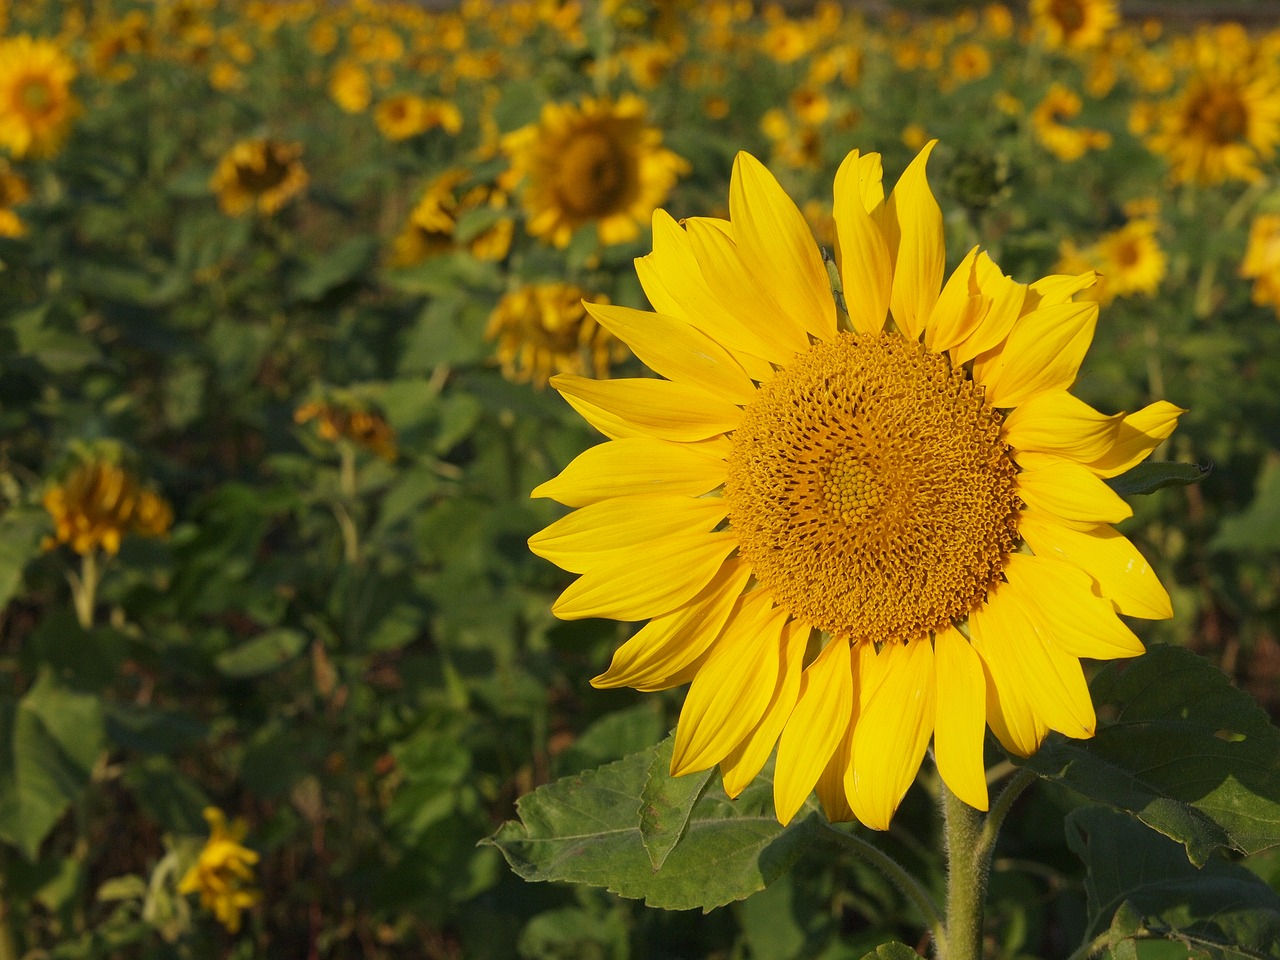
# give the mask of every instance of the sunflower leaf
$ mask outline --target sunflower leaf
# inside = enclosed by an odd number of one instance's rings
[[[1053,736],[1024,764],[1046,778],[1060,782],[1093,801],[1130,814],[1158,832],[1183,844],[1192,863],[1202,866],[1216,849],[1230,849],[1249,854],[1280,843],[1280,732],[1253,698],[1232,686],[1227,677],[1203,659],[1180,647],[1154,646],[1136,660],[1109,664],[1095,677],[1091,691],[1102,715],[1114,704],[1114,721],[1102,725],[1092,740],[1072,740]]]
[[[1145,495],[1170,486],[1189,486],[1200,482],[1211,472],[1212,464],[1203,465],[1171,462],[1144,462],[1118,476],[1104,481],[1120,496]]]
[[[674,778],[669,771],[674,748],[674,737],[667,737],[659,746],[650,766],[641,797],[640,824],[641,838],[654,870],[660,869],[686,830],[694,805],[712,778],[714,768]]]
[[[642,797],[661,750],[671,750],[670,738],[661,744],[599,768],[540,787],[517,802],[518,821],[509,821],[484,842],[498,847],[519,876],[530,881],[566,881],[601,886],[624,897],[643,899],[648,905],[674,910],[700,908],[705,912],[757,892],[782,875],[821,833],[820,814],[812,804],[785,828],[775,820],[772,804],[772,776],[769,767],[734,802],[729,800],[718,783],[711,783],[693,804],[681,840],[668,853],[660,869],[655,870],[641,827]]]
[[[919,954],[912,948],[900,942],[895,941],[878,945],[872,952],[864,954],[861,960],[918,960]]]
[[[1086,941],[1106,930],[1112,956],[1136,956],[1133,946],[1135,940],[1156,938],[1180,942],[1190,949],[1207,950],[1211,956],[1225,958],[1273,957],[1280,955],[1280,897],[1261,879],[1243,867],[1212,857],[1201,870],[1191,866],[1180,846],[1116,812],[1096,805],[1071,812],[1065,823],[1068,846],[1085,862],[1090,927]]]

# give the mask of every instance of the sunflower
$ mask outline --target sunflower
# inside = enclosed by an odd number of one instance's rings
[[[1083,104],[1079,95],[1062,84],[1053,83],[1031,115],[1031,127],[1036,140],[1047,150],[1060,160],[1070,162],[1078,159],[1092,149],[1104,149],[1111,145],[1111,135],[1105,131],[1087,128],[1069,126],[1061,121],[1079,116]]]
[[[944,220],[924,174],[931,141],[885,199],[879,155],[850,153],[835,176],[835,210],[842,295],[833,297],[822,258],[799,210],[760,161],[740,152],[731,177],[728,221],[654,214],[654,252],[636,262],[641,285],[657,313],[596,304],[586,309],[661,377],[602,381],[562,374],[550,383],[607,438],[532,493],[579,509],[530,538],[531,550],[579,576],[552,607],[558,617],[650,621],[618,650],[595,686],[657,690],[692,682],[679,719],[671,768],[675,776],[720,765],[728,795],[741,793],[777,745],[774,788],[776,816],[788,823],[815,787],[828,816],[886,829],[932,738],[939,774],[956,795],[978,809],[989,805],[982,758],[986,724],[1010,752],[1028,757],[1052,729],[1079,739],[1093,735],[1096,720],[1079,658],[1109,659],[1140,654],[1143,646],[1116,614],[1168,618],[1170,598],[1136,548],[1112,527],[1132,510],[1102,481],[1140,463],[1171,431],[1181,410],[1162,401],[1130,415],[1100,413],[1068,393],[1094,332],[1099,305],[1072,301],[1095,275],[1049,276],[1027,286],[1013,281],[975,247],[944,283]]]
[[[1080,249],[1068,241],[1063,243],[1057,269],[1061,272],[1080,272],[1086,270],[1097,270],[1100,282],[1079,296],[1105,304],[1118,297],[1151,296],[1155,294],[1167,271],[1167,256],[1156,238],[1159,223],[1153,218],[1136,218],[1118,229],[1105,234],[1094,243]]]
[[[255,906],[261,899],[261,892],[254,887],[254,870],[260,855],[242,844],[248,829],[246,822],[239,818],[228,825],[225,814],[215,807],[207,807],[202,813],[210,828],[210,835],[195,862],[179,881],[177,892],[181,895],[198,892],[202,907],[213,912],[217,920],[231,933],[239,932],[242,912]]]
[[[548,104],[543,107],[540,121],[504,136],[503,148],[511,160],[513,180],[523,181],[523,203],[529,217],[527,230],[559,247],[567,246],[575,229],[595,223],[601,243],[609,245],[637,238],[641,225],[666,198],[678,177],[690,169],[684,160],[661,146],[662,133],[647,124],[645,102],[631,94],[617,100],[585,98],[580,105]]]
[[[396,94],[380,102],[375,111],[375,122],[382,134],[389,140],[397,141],[416,136],[436,127],[441,127],[451,134],[457,134],[462,128],[462,115],[454,104],[439,100],[430,100],[414,94]]]
[[[608,378],[611,364],[623,359],[627,352],[619,341],[587,314],[582,301],[589,293],[573,285],[558,282],[526,285],[505,295],[491,314],[485,334],[486,339],[497,342],[497,358],[507,379],[520,383],[530,383],[537,389],[544,388],[552,374],[565,373],[583,374],[589,370],[598,378]]]
[[[260,138],[238,142],[223,155],[210,181],[210,187],[216,194],[221,208],[228,216],[237,216],[253,208],[265,216],[272,215],[306,187],[309,177],[299,158],[303,149],[300,144]]]
[[[1039,30],[1049,47],[1081,50],[1099,46],[1120,21],[1115,0],[1031,0],[1030,12],[1034,26]]]
[[[0,42],[0,147],[6,148],[15,157],[52,155],[57,151],[79,106],[69,89],[76,74],[75,65],[55,43],[22,35]]]
[[[78,464],[59,482],[47,489],[41,501],[55,524],[55,534],[44,542],[45,550],[66,543],[78,554],[90,555],[100,548],[110,555],[118,554],[124,536],[131,534],[149,538],[165,536],[172,523],[173,515],[171,506],[153,490],[145,488],[132,472],[107,458],[90,458]]]
[[[443,172],[429,183],[393,243],[389,261],[392,267],[406,267],[459,248],[464,249],[480,260],[497,262],[505,258],[510,248],[515,225],[507,211],[508,198],[505,192],[485,183],[474,184],[463,189],[470,175],[460,167]],[[488,214],[492,222],[469,235],[464,242],[456,234],[458,219],[472,212]]]
[[[1240,275],[1244,278],[1253,280],[1252,301],[1259,306],[1271,305],[1280,315],[1280,214],[1259,214],[1253,221],[1249,230],[1247,250],[1240,268]]]
[[[7,162],[0,158],[0,237],[16,238],[25,234],[26,226],[13,208],[26,202],[29,198],[30,192],[26,180],[19,174],[11,169]]]

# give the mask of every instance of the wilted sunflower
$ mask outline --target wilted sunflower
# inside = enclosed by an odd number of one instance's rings
[[[586,312],[583,300],[589,293],[573,285],[564,283],[529,284],[505,295],[491,314],[486,331],[486,339],[497,342],[497,354],[504,376],[515,382],[528,382],[541,390],[553,374],[591,372],[598,378],[608,378],[611,364],[625,358],[626,348]]]
[[[238,142],[222,156],[209,184],[217,196],[220,207],[228,216],[238,216],[253,208],[265,216],[271,216],[307,186],[308,175],[299,158],[303,150],[300,144],[260,138]]]
[[[55,523],[55,535],[45,540],[44,549],[52,549],[61,544],[68,544],[77,554],[88,555],[100,548],[110,555],[118,554],[124,536],[131,534],[147,537],[159,537],[167,533],[173,521],[171,506],[154,491],[144,487],[132,472],[107,459],[89,459],[77,465],[59,482],[48,488],[43,497],[43,505]]]
[[[394,462],[398,456],[396,432],[381,414],[356,405],[337,402],[317,401],[304,404],[295,411],[294,420],[299,425],[315,420],[319,436],[330,442],[348,441],[371,452],[389,462]]]
[[[1078,50],[1099,46],[1120,21],[1115,0],[1031,0],[1030,11],[1033,23],[1050,47]]]
[[[70,88],[76,73],[75,64],[54,42],[23,35],[0,41],[0,147],[6,148],[15,157],[51,155],[57,151],[78,108]]]
[[[7,161],[0,160],[0,237],[20,237],[26,232],[25,224],[13,208],[25,202],[29,197],[29,188],[26,179],[11,169]]]
[[[239,818],[228,826],[224,812],[214,807],[208,807],[202,812],[212,832],[196,862],[180,880],[177,889],[178,894],[199,893],[202,907],[213,912],[217,920],[232,934],[240,929],[242,912],[255,906],[261,900],[261,893],[253,887],[255,867],[259,860],[259,854],[241,845],[247,833],[247,824]]]
[[[1247,251],[1240,268],[1240,276],[1253,280],[1252,301],[1259,306],[1270,305],[1280,314],[1280,214],[1259,214],[1253,221],[1249,231]]]
[[[1014,282],[975,247],[944,283],[944,219],[924,176],[929,144],[885,199],[879,154],[847,156],[833,187],[843,298],[834,299],[821,256],[801,214],[763,164],[739,153],[729,189],[730,220],[653,218],[654,251],[636,262],[641,284],[658,313],[590,304],[588,311],[662,377],[600,381],[562,374],[550,382],[609,441],[587,451],[533,493],[579,509],[530,538],[534,552],[579,575],[553,606],[558,617],[650,621],[618,650],[596,686],[656,690],[691,682],[677,729],[672,771],[676,775],[720,765],[729,795],[743,791],[778,743],[774,790],[777,817],[787,823],[815,786],[828,816],[884,829],[916,774],[931,736],[940,776],[962,800],[984,810],[988,803],[983,761],[984,726],[1018,756],[1034,753],[1050,729],[1081,739],[1093,735],[1096,719],[1079,660],[1139,655],[1143,646],[1116,614],[1168,618],[1170,598],[1135,547],[1110,526],[1132,511],[1103,481],[1139,463],[1170,433],[1181,410],[1162,401],[1133,414],[1103,415],[1068,393],[1093,335],[1099,305],[1071,301],[1095,276],[1049,276],[1029,285]]]
[[[511,160],[513,179],[523,182],[522,199],[529,218],[527,226],[529,233],[564,248],[577,228],[595,223],[602,244],[621,243],[639,236],[640,226],[666,198],[678,177],[690,169],[684,160],[661,146],[662,132],[646,123],[646,104],[636,96],[625,95],[617,100],[584,98],[580,105],[547,103],[542,109],[540,121],[508,134],[503,140],[503,148]]]

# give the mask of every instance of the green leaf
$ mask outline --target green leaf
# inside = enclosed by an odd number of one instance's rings
[[[1102,807],[1087,807],[1069,813],[1066,822],[1067,845],[1085,862],[1090,926],[1088,940],[1109,926],[1112,955],[1134,955],[1133,940],[1154,938],[1170,940],[1208,951],[1209,956],[1227,958],[1268,958],[1280,956],[1280,898],[1259,878],[1241,866],[1212,857],[1201,870],[1191,866],[1179,845],[1145,828],[1128,817]]]
[[[1215,536],[1209,545],[1211,550],[1245,551],[1272,550],[1280,546],[1280,457],[1272,457],[1263,467],[1258,478],[1254,500],[1242,513],[1223,519]]]
[[[640,821],[641,838],[654,870],[660,869],[685,832],[694,806],[713,776],[714,768],[680,777],[672,777],[669,771],[674,747],[674,737],[668,737],[661,743],[648,771],[648,776],[641,794],[642,803]]]
[[[821,814],[811,805],[785,828],[777,822],[772,806],[772,771],[768,767],[735,801],[728,800],[719,784],[711,785],[693,807],[683,838],[656,872],[644,844],[640,824],[641,797],[661,745],[587,773],[545,785],[517,802],[519,821],[508,821],[488,841],[500,849],[517,874],[529,881],[566,881],[602,886],[622,896],[644,900],[647,905],[675,910],[701,908],[704,912],[758,892],[785,872],[808,846],[822,834]]]
[[[23,572],[28,562],[40,553],[40,546],[43,536],[52,530],[48,514],[44,510],[26,509],[10,509],[0,516],[0,608],[6,606],[21,586]]]
[[[374,237],[356,236],[348,239],[331,251],[318,257],[309,263],[294,283],[292,292],[295,299],[303,301],[317,301],[333,290],[357,277],[372,265],[377,252],[377,243]]]
[[[864,955],[860,960],[919,960],[920,955],[912,948],[897,941],[878,945],[875,950]]]
[[[1248,854],[1280,843],[1280,732],[1253,698],[1232,686],[1227,677],[1203,659],[1180,647],[1154,646],[1140,659],[1108,664],[1092,682],[1093,699],[1105,717],[1107,704],[1115,705],[1115,717],[1090,740],[1072,740],[1052,735],[1036,754],[1022,763],[1041,775],[1064,784],[1093,801],[1127,812],[1166,836],[1183,844],[1192,862],[1202,865],[1216,849],[1225,848]]]
[[[1105,481],[1120,496],[1145,495],[1170,486],[1186,486],[1198,483],[1211,473],[1212,465],[1205,465],[1169,462],[1145,462],[1118,476]]]
[[[296,656],[306,644],[306,638],[298,631],[287,628],[276,628],[264,632],[235,648],[223,652],[216,657],[215,664],[219,672],[226,676],[238,678],[247,678],[260,675],[276,669]]]
[[[19,354],[32,356],[51,373],[59,374],[76,372],[100,359],[100,354],[95,345],[86,337],[62,330],[46,324],[49,312],[47,305],[15,316],[9,322],[15,334]]]

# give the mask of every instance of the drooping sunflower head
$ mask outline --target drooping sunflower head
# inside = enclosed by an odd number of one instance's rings
[[[53,155],[58,150],[78,109],[70,88],[77,71],[71,59],[52,41],[21,35],[0,41],[0,145],[16,157]]]
[[[773,794],[779,819],[791,820],[814,788],[827,815],[885,829],[932,740],[940,776],[959,797],[985,810],[984,735],[988,725],[1009,751],[1029,756],[1050,730],[1090,737],[1096,722],[1079,659],[1136,656],[1143,646],[1117,616],[1169,617],[1169,598],[1136,549],[1111,526],[1132,513],[1104,482],[1144,459],[1172,430],[1180,410],[1161,401],[1131,415],[1098,413],[1068,392],[1092,338],[1099,305],[1073,299],[1096,281],[1092,272],[1017,283],[975,247],[946,277],[943,218],[924,175],[929,143],[886,198],[878,154],[849,154],[836,176],[833,202],[840,290],[835,293],[803,215],[759,161],[740,153],[730,186],[729,220],[654,218],[654,251],[636,264],[654,313],[589,303],[586,310],[660,377],[601,381],[563,374],[550,382],[606,438],[533,492],[577,509],[530,539],[532,550],[578,576],[552,608],[562,618],[600,617],[648,622],[623,645],[595,684],[653,690],[691,683],[678,725],[672,768],[675,775],[719,764],[730,796],[742,791],[777,747]]]
[[[1252,299],[1256,305],[1271,305],[1280,315],[1280,214],[1267,213],[1256,216],[1250,226],[1246,253],[1240,268],[1240,276],[1253,280]]]
[[[294,410],[294,422],[300,425],[315,421],[318,436],[332,443],[346,442],[369,451],[388,462],[394,462],[398,456],[397,433],[383,415],[357,397],[335,395],[327,398],[306,403]]]
[[[172,507],[156,491],[144,485],[135,473],[117,461],[118,456],[86,456],[44,492],[43,504],[55,524],[55,534],[46,540],[44,546],[49,550],[66,543],[76,553],[87,555],[101,549],[109,555],[117,554],[125,536],[160,537],[167,533],[173,521]]]
[[[258,138],[237,143],[223,155],[210,181],[210,186],[216,195],[221,208],[228,216],[237,216],[253,209],[266,217],[274,214],[306,187],[309,177],[300,159],[302,151],[301,144]]]
[[[1115,0],[1031,0],[1030,11],[1033,23],[1049,47],[1082,50],[1099,46],[1120,21]]]
[[[662,132],[647,124],[645,102],[628,94],[617,101],[585,98],[580,104],[549,104],[543,107],[540,121],[509,134],[502,141],[511,163],[512,179],[521,183],[528,232],[559,247],[567,246],[575,229],[595,223],[602,244],[621,243],[639,236],[640,226],[666,198],[678,177],[689,169],[685,161],[661,146]]]
[[[255,888],[255,868],[260,858],[258,853],[242,845],[248,830],[247,823],[240,818],[228,824],[225,814],[217,808],[209,807],[204,810],[204,816],[210,828],[210,835],[197,859],[180,880],[177,889],[178,894],[199,893],[201,907],[212,912],[220,923],[232,934],[240,929],[242,913],[256,905],[261,899],[261,891]]]
[[[590,372],[599,379],[608,377],[611,365],[625,357],[625,347],[587,313],[582,300],[591,294],[575,285],[557,282],[527,285],[504,295],[490,316],[485,337],[497,343],[497,354],[504,376],[517,383],[530,383],[537,389],[543,389],[553,374]]]

